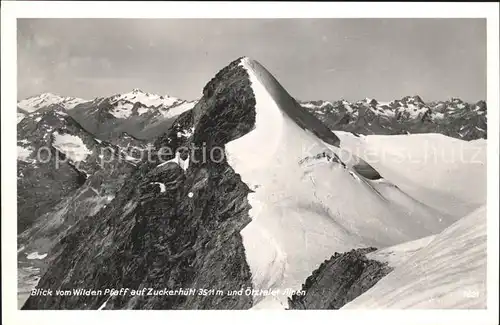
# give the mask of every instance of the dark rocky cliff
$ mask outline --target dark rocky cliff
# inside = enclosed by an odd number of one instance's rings
[[[223,158],[204,160],[200,151],[191,150],[189,168],[185,171],[174,163],[161,164],[157,152],[157,161],[145,162],[141,164],[110,203],[96,214],[80,220],[52,251],[53,261],[39,282],[37,288],[69,290],[80,288],[103,290],[107,288],[153,289],[176,289],[183,288],[233,290],[251,287],[250,271],[246,262],[240,231],[250,220],[248,216],[249,205],[246,199],[249,189]],[[236,60],[217,74],[205,87],[203,97],[193,110],[180,116],[168,133],[156,140],[156,148],[170,147],[174,152],[181,147],[206,147],[208,151],[243,135],[252,129],[255,121],[255,100],[246,72]],[[253,298],[246,296],[217,295],[133,296],[129,295],[105,296],[54,296],[30,296],[22,309],[98,309],[106,301],[106,309],[246,309],[251,307]],[[179,130],[195,128],[192,136],[179,136]]]
[[[303,295],[295,295],[288,299],[289,303],[289,309],[339,309],[343,306],[371,288],[374,285],[383,277],[393,270],[390,267],[377,261],[367,259],[365,255],[368,253],[377,250],[374,248],[364,248],[350,251],[342,254],[336,253],[328,260],[322,263],[306,280],[302,288],[306,293]]]

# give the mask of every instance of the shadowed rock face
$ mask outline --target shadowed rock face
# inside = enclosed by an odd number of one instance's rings
[[[364,254],[377,250],[374,248],[361,249],[353,250],[349,252],[340,254],[336,253],[331,258],[320,265],[306,281],[302,288],[305,292],[305,295],[295,295],[288,299],[289,305],[289,309],[339,309],[343,306],[371,288],[374,285],[383,277],[393,270],[390,267],[377,261],[367,259]]]
[[[251,287],[251,275],[246,260],[240,232],[249,221],[247,196],[250,191],[224,159],[220,162],[204,161],[195,150],[186,172],[173,162],[160,166],[155,162],[144,162],[133,173],[113,200],[96,214],[79,221],[51,252],[52,262],[38,284],[38,288],[70,290],[74,288],[91,288],[103,291],[107,288],[156,289],[173,288],[216,289],[225,291]],[[157,149],[168,145],[174,153],[179,147],[205,144],[209,148],[220,146],[250,131],[255,123],[255,100],[246,72],[236,60],[217,74],[206,86],[203,97],[193,110],[180,116],[168,133],[155,141]],[[213,295],[133,296],[128,294],[121,296],[31,296],[22,309],[97,309],[106,302],[105,309],[249,309],[252,305],[252,298],[247,296]],[[195,128],[193,136],[178,136],[179,131]]]
[[[65,195],[74,191],[80,187],[81,179],[81,174],[68,163],[60,163],[57,170],[52,167],[56,164],[55,159],[51,158],[48,163],[36,165],[18,161],[17,168],[18,175],[22,175],[18,180],[17,184],[18,192],[17,199],[18,213],[17,224],[18,234],[29,228],[40,216],[49,211],[60,202]],[[53,148],[50,153],[50,157],[55,157],[58,153]],[[43,159],[49,155],[41,155]]]
[[[112,156],[119,158],[121,149],[106,142],[97,140],[59,106],[55,105],[43,108],[24,118],[18,125],[18,147],[26,148],[33,151],[28,157],[19,157],[18,164],[18,229],[19,233],[17,238],[18,254],[18,303],[24,303],[26,297],[36,284],[34,280],[44,273],[54,256],[48,253],[54,246],[78,220],[83,219],[94,214],[111,201],[136,166],[125,159],[108,159]],[[79,152],[81,147],[57,146],[57,137],[62,134],[68,135],[82,141],[88,151],[88,155],[82,160],[74,160],[72,153]],[[35,253],[46,257],[39,259],[28,258]],[[122,138],[122,144],[128,143],[128,139]],[[36,154],[39,149],[40,155]]]

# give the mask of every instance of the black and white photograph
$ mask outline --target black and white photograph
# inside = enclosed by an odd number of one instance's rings
[[[16,274],[1,278],[17,289],[9,298],[20,315],[28,311],[189,310],[331,311],[332,315],[349,310],[465,310],[488,311],[499,306],[490,297],[498,292],[498,258],[496,278],[490,278],[490,239],[498,242],[498,229],[488,216],[498,219],[498,173],[498,136],[498,63],[490,68],[489,18],[483,17],[432,18],[336,17],[247,18],[215,17],[16,17],[11,35],[15,36],[14,79],[2,80],[2,98],[7,91],[17,104],[2,101],[2,148],[8,141],[16,152],[8,155],[2,150],[2,235],[9,231],[12,242],[2,244],[2,256],[7,249],[14,258]],[[498,28],[498,11],[493,20]],[[497,80],[488,79],[492,70]]]

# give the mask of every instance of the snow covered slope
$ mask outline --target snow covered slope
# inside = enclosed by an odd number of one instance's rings
[[[197,102],[198,101],[193,101],[189,102],[187,101],[183,101],[182,103],[171,106],[168,110],[162,110],[160,111],[165,118],[173,118],[193,108]]]
[[[457,222],[439,234],[426,246],[422,248],[388,275],[380,280],[376,285],[353,301],[344,306],[344,309],[363,308],[388,308],[392,309],[403,308],[416,308],[423,309],[434,308],[441,309],[446,308],[465,309],[486,308],[486,207],[483,206]],[[414,245],[410,244],[404,246],[411,249]],[[399,246],[395,251],[401,251],[403,246]],[[371,257],[376,259],[376,251]]]
[[[69,134],[59,134],[57,131],[53,133],[53,146],[68,157],[73,161],[78,162],[84,160],[88,155],[92,153],[87,147],[80,137]]]
[[[404,263],[410,258],[417,252],[421,249],[428,245],[435,238],[435,234],[430,236],[424,237],[413,241],[407,242],[393,246],[381,249],[371,253],[366,254],[366,258],[376,260],[380,262],[387,263],[391,267],[395,267],[399,266]]]
[[[430,235],[442,230],[451,223],[448,216],[419,202],[387,180],[376,178],[377,172],[355,155],[343,160],[338,158],[342,151],[338,147],[339,139],[330,131],[319,125],[304,112],[265,68],[255,61],[244,58],[241,63],[248,73],[256,100],[256,120],[254,130],[226,145],[228,162],[253,192],[248,195],[252,222],[241,231],[247,260],[251,270],[254,289],[298,290],[306,277],[326,258],[336,252],[367,246],[383,247]],[[286,306],[286,296],[280,295],[276,297],[254,298],[255,308]]]
[[[486,196],[486,140],[482,139],[471,141],[465,141],[438,134],[425,134],[385,136],[381,135],[357,136],[347,132],[335,131],[336,135],[341,139],[342,152],[341,157],[348,157],[353,154],[361,157],[368,162],[387,180],[395,184],[402,190],[421,202],[442,212],[454,216],[455,221],[485,204]]]
[[[26,115],[25,114],[18,111],[17,114],[17,123],[18,123],[23,120]]]
[[[34,112],[39,109],[50,105],[57,104],[62,106],[66,109],[71,109],[75,107],[79,104],[86,102],[86,100],[80,98],[70,97],[62,97],[58,95],[50,93],[44,93],[39,95],[30,97],[26,99],[22,100],[17,103],[17,106],[21,109],[29,113]]]

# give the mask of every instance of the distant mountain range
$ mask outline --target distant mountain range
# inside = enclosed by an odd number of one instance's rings
[[[193,107],[197,101],[188,101],[168,96],[162,96],[144,92],[139,89],[134,89],[130,92],[89,100],[70,97],[63,97],[49,93],[34,96],[18,102],[18,123],[27,116],[35,119],[39,117],[35,112],[50,105],[57,105],[63,108],[88,131],[103,140],[113,140],[119,138],[122,132],[126,132],[137,138],[144,139],[150,139],[163,133],[170,125],[174,118]]]
[[[389,135],[400,134],[427,133],[438,133],[464,140],[471,140],[481,138],[487,138],[487,106],[485,101],[479,101],[473,104],[465,102],[458,98],[453,98],[444,101],[424,102],[420,96],[408,96],[389,102],[379,102],[374,99],[367,98],[353,103],[343,100],[331,102],[327,101],[315,101],[301,102],[302,106],[306,108],[333,130],[340,130],[362,134],[385,134]]]
[[[344,100],[332,101],[299,101],[300,104],[312,113],[332,130],[339,130],[363,134],[388,134],[437,133],[465,140],[487,138],[487,103],[482,100],[475,103],[467,103],[458,98],[452,98],[448,100],[426,102],[418,96],[408,96],[388,102],[379,102],[375,99],[366,98],[355,103]],[[139,139],[150,139],[162,134],[165,129],[169,127],[174,118],[184,112],[193,108],[197,101],[188,101],[169,96],[162,96],[145,92],[135,88],[131,92],[88,100],[72,97],[64,97],[50,93],[46,93],[18,101],[17,123],[27,116],[36,118],[36,111],[52,105],[61,106],[88,131],[104,139],[117,139],[123,131]]]

